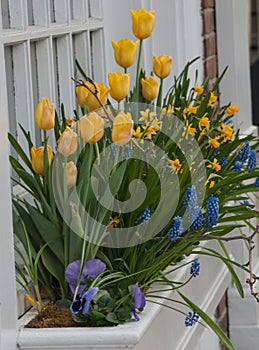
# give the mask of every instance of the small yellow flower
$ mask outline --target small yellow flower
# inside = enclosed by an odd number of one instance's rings
[[[199,85],[195,85],[194,90],[198,95],[201,95],[204,91],[204,87]]]
[[[150,121],[154,118],[155,114],[155,112],[150,112],[150,109],[146,109],[145,111],[140,111],[141,117],[140,116],[139,121],[144,121],[146,125],[148,125]]]
[[[167,114],[168,115],[170,115],[174,113],[174,108],[173,104],[171,105],[166,106],[168,107],[163,107],[162,112],[162,114],[163,116]]]
[[[192,127],[192,123],[188,123],[190,122],[187,120],[186,121],[186,126],[184,127],[184,131],[182,136],[183,136],[187,137],[185,138],[188,139],[188,134],[191,134],[189,135],[194,136],[196,132],[196,128],[194,128]]]
[[[179,159],[174,159],[176,160],[169,160],[170,165],[172,170],[172,172],[174,172],[178,173],[181,168],[182,164],[180,163]]]
[[[216,95],[215,96],[213,92],[210,93],[210,98],[208,103],[208,107],[214,107],[214,103],[216,102],[218,97]]]
[[[213,146],[215,149],[219,147],[220,145],[220,143],[216,140],[219,138],[215,138],[213,139],[209,139],[208,144],[209,142],[209,145]]]
[[[120,221],[118,218],[119,217],[114,217],[113,219],[111,216],[110,221],[108,225],[108,227],[116,227]]]
[[[232,116],[233,115],[239,111],[239,107],[238,109],[237,105],[234,104],[230,106],[225,110],[225,112],[228,116]]]
[[[214,169],[217,173],[221,168],[221,167],[219,163],[218,162],[217,158],[214,158],[213,162],[210,162],[210,164],[206,166],[209,168],[210,168]]]
[[[210,126],[210,120],[209,120],[207,116],[206,118],[207,113],[205,113],[199,121],[199,128],[201,131],[202,127],[205,127],[207,130]]]
[[[135,129],[137,130],[133,130],[133,136],[138,139],[140,139],[142,137],[143,133],[143,131],[141,131],[141,127],[139,126]]]
[[[215,183],[215,181],[210,181],[209,187],[210,189],[214,187]]]
[[[206,212],[206,209],[204,208],[202,208],[202,214],[203,216]]]
[[[187,109],[187,113],[190,114],[196,115],[197,113],[198,107],[196,106],[189,106]]]
[[[233,137],[234,132],[233,125],[234,124],[228,123],[229,124],[222,123],[220,127],[219,126],[219,130],[221,133],[225,138],[225,142],[232,139]]]

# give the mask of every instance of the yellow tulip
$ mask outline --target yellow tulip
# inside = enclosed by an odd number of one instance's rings
[[[171,72],[172,68],[172,56],[162,55],[157,57],[155,55],[153,58],[153,70],[156,75],[160,78],[163,79],[167,77]]]
[[[77,101],[81,108],[83,107],[86,102],[87,97],[89,93],[90,93],[86,87],[82,86],[77,86],[76,89]]]
[[[133,41],[129,39],[121,39],[120,41],[116,42],[112,40],[112,47],[113,45],[115,59],[118,65],[124,68],[127,68],[133,65],[134,61],[135,61],[138,43],[138,41]]]
[[[159,84],[156,78],[152,76],[144,78],[141,79],[142,93],[142,94],[146,100],[150,101],[155,99],[157,97],[159,89]]]
[[[125,114],[122,110],[114,119],[113,123],[112,132],[112,139],[115,144],[119,146],[123,146],[124,145],[131,139],[133,132],[133,122],[132,117],[130,113]]]
[[[77,172],[78,174],[77,168],[73,161],[71,161],[66,164],[66,183],[68,188],[75,186],[77,178]]]
[[[105,87],[104,83],[103,82],[101,83],[96,85],[98,91],[97,95],[103,105],[104,105],[108,102],[107,101],[109,90],[109,88]],[[100,104],[94,95],[90,92],[89,93],[86,98],[86,102],[88,107],[89,112],[101,108],[101,106]],[[94,86],[89,82],[87,82],[87,84],[92,91],[94,92],[95,90]]]
[[[48,98],[42,98],[41,100],[36,107],[35,112],[35,119],[37,126],[41,129],[45,131],[54,128],[55,122],[55,109],[53,104],[51,104]]]
[[[102,137],[104,133],[104,122],[103,118],[99,116],[96,112],[92,112],[82,117],[79,122],[79,127],[80,133],[83,139],[87,142],[91,144],[98,142]]]
[[[32,167],[35,172],[36,173],[41,175],[44,176],[44,148],[43,146],[36,148],[33,146],[31,149],[31,159]],[[53,158],[53,154],[51,146],[47,145],[47,151],[48,163],[50,164]]]
[[[115,73],[109,73],[108,76],[109,83],[110,89],[110,94],[112,98],[119,102],[127,96],[129,90],[130,84],[130,74],[123,74],[122,72],[119,72]]]
[[[76,151],[77,147],[77,140],[78,136],[77,135],[71,128],[67,127],[66,128],[61,135],[58,141],[58,149],[59,153],[65,156],[68,156],[72,154]]]
[[[142,8],[136,11],[132,10],[130,11],[132,19],[132,30],[135,36],[139,39],[144,39],[150,36],[152,32],[154,27],[155,17],[155,11],[153,10],[148,11]]]

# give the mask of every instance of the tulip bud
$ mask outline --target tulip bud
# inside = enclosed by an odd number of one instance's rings
[[[42,98],[41,100],[36,107],[35,112],[35,119],[37,126],[41,129],[45,131],[54,128],[55,122],[55,109],[53,104],[51,104],[48,98]]]
[[[65,156],[68,156],[72,154],[76,151],[77,147],[77,140],[78,136],[77,135],[71,128],[67,127],[66,128],[62,134],[61,135],[58,141],[58,149],[59,153]]]
[[[142,90],[142,94],[146,100],[150,101],[155,99],[157,97],[159,89],[159,84],[156,78],[152,76],[148,77],[150,78],[142,78],[141,81]]]
[[[138,41],[133,41],[129,39],[121,39],[120,41],[116,42],[112,40],[112,47],[113,45],[115,59],[118,65],[124,68],[127,68],[133,65],[134,61],[135,61],[138,43]]]
[[[44,148],[43,146],[36,148],[33,146],[31,149],[31,161],[33,170],[38,174],[44,176]],[[53,158],[53,154],[51,146],[47,145],[47,153],[48,163],[50,164]]]
[[[156,75],[160,78],[163,79],[167,77],[171,72],[172,68],[172,56],[162,55],[157,57],[155,55],[153,58],[153,70]]]
[[[104,122],[103,118],[99,116],[96,112],[92,112],[82,117],[79,122],[79,128],[81,136],[85,141],[91,144],[98,142],[102,137],[104,133]]]
[[[77,172],[78,174],[77,168],[73,161],[71,161],[66,164],[66,183],[68,188],[75,186],[77,178]]]
[[[87,97],[90,92],[89,91],[86,87],[82,86],[77,86],[76,89],[77,101],[81,108],[83,108],[83,107],[86,102]]]
[[[130,84],[130,74],[124,74],[121,72],[117,72],[119,73],[110,73],[109,72],[108,77],[110,88],[110,94],[112,98],[119,102],[127,96],[129,90]]]
[[[101,83],[96,85],[98,91],[97,95],[103,105],[104,105],[108,102],[107,101],[109,90],[109,88],[105,87],[104,83],[103,82]],[[88,107],[89,112],[101,108],[101,106],[100,104],[94,95],[90,92],[89,93],[86,98],[86,102]],[[87,84],[92,91],[94,92],[95,89],[93,85],[89,82],[87,82]]]
[[[131,9],[132,25],[132,30],[135,36],[139,39],[144,39],[150,36],[152,32],[154,27],[155,15],[155,11],[153,10],[148,11],[142,8],[136,11],[132,10]]]
[[[124,145],[131,139],[133,132],[133,122],[132,117],[130,113],[125,114],[122,110],[114,119],[113,123],[112,132],[112,139],[115,144],[119,146],[123,146]]]

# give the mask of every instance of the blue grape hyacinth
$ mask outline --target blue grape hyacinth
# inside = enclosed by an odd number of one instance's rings
[[[217,197],[212,196],[210,197],[209,197],[206,208],[205,220],[204,221],[205,227],[209,230],[210,230],[218,223],[219,209],[219,201]]]
[[[190,273],[193,277],[197,277],[199,275],[200,271],[200,263],[198,259],[197,258],[195,259],[194,260],[191,265],[190,272]]]
[[[182,218],[178,216],[175,216],[173,220],[173,224],[169,230],[168,233],[169,240],[175,242],[181,235],[183,227],[182,224]]]
[[[199,318],[199,314],[194,308],[193,313],[191,312],[188,313],[188,316],[185,317],[185,324],[186,328],[188,326],[193,326],[197,321],[198,323]]]
[[[146,223],[148,220],[149,222],[149,220],[151,216],[150,212],[150,208],[148,207],[146,207],[143,213],[140,215],[139,216],[135,221],[135,225],[142,223]]]
[[[256,156],[256,152],[255,150],[251,150],[249,156],[247,166],[248,169],[251,169],[256,168],[257,162]]]

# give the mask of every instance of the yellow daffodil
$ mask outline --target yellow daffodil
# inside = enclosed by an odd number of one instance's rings
[[[198,107],[196,106],[188,106],[187,109],[187,113],[190,114],[196,115],[197,113]]]
[[[129,89],[130,85],[130,74],[123,74],[122,72],[118,72],[116,73],[109,73],[108,76],[109,83],[110,89],[110,94],[112,98],[119,102],[125,98],[128,94]]]
[[[141,118],[140,116],[139,121],[144,121],[147,126],[150,121],[151,120],[154,118],[155,114],[155,112],[150,112],[150,109],[146,109],[145,111],[140,111]]]
[[[141,8],[141,9],[134,11],[135,10],[130,10],[131,15],[132,19],[132,30],[134,35],[139,39],[145,39],[149,37],[153,31],[155,19],[155,11],[153,10],[148,11],[145,9]]]
[[[204,90],[204,87],[199,85],[195,85],[194,90],[194,91],[199,95],[203,94]]]
[[[214,169],[217,173],[221,168],[221,167],[219,163],[218,162],[217,158],[214,158],[213,162],[210,162],[210,164],[206,166],[209,168],[210,168]]]
[[[210,189],[214,187],[215,183],[215,181],[210,181],[209,187]]]
[[[65,156],[68,156],[72,154],[76,151],[77,147],[78,136],[71,128],[67,127],[66,128],[64,131],[60,136],[60,137],[57,142],[58,144],[58,149],[59,153]]]
[[[208,107],[214,107],[214,103],[216,102],[218,97],[216,95],[215,96],[213,92],[210,93],[210,98],[208,103]]]
[[[194,136],[196,132],[196,128],[194,128],[192,127],[192,123],[188,123],[190,122],[187,120],[186,121],[186,126],[184,127],[184,131],[182,135],[184,138],[184,135],[187,140],[188,138],[189,133],[192,136]]]
[[[44,146],[43,146],[36,148],[33,146],[30,151],[31,153],[31,162],[34,172],[40,175],[44,176]],[[47,145],[47,155],[48,163],[50,164],[53,158],[53,152],[51,146]]]
[[[87,142],[91,144],[98,142],[102,137],[104,133],[104,121],[102,117],[100,116],[95,112],[92,112],[82,117],[79,122],[79,130],[82,138]]]
[[[78,174],[77,168],[74,162],[72,161],[71,161],[66,164],[66,183],[68,188],[75,186],[77,178],[77,172]]]
[[[182,164],[180,163],[179,159],[174,159],[176,160],[169,160],[170,165],[172,172],[174,172],[178,173],[181,168]]]
[[[35,120],[38,127],[43,130],[46,131],[50,129],[54,128],[55,122],[55,109],[53,104],[51,104],[48,98],[42,98],[41,100],[36,107],[35,112]]]
[[[138,139],[140,139],[142,137],[143,133],[143,131],[142,131],[140,126],[139,126],[135,129],[137,130],[133,130],[133,136]]]
[[[232,116],[233,115],[239,111],[239,107],[238,109],[237,105],[234,104],[230,106],[225,110],[225,112],[228,116]]]
[[[212,138],[214,139],[209,139],[208,144],[214,147],[215,149],[219,147],[220,145],[220,144],[217,139],[219,138]]]
[[[124,68],[127,68],[133,65],[134,61],[135,61],[138,44],[140,42],[136,41],[133,41],[129,39],[122,39],[117,42],[116,43],[113,39],[112,42],[112,47],[113,45],[115,59],[118,65]]]
[[[205,127],[207,130],[210,126],[210,120],[209,120],[207,116],[206,118],[207,113],[199,120],[199,129],[202,130],[202,127]]]
[[[132,117],[130,113],[124,113],[122,110],[114,119],[112,129],[112,139],[115,144],[119,146],[122,146],[126,144],[131,139],[133,132],[133,122]]]
[[[159,56],[154,56],[153,59],[153,70],[156,75],[161,79],[163,79],[167,77],[171,73],[172,67],[172,57],[167,55],[163,55]]]
[[[152,76],[144,78],[141,79],[142,93],[143,97],[148,101],[152,101],[153,100],[157,97],[159,89],[159,84],[156,78]]]
[[[222,123],[220,127],[219,126],[219,130],[224,137],[225,138],[224,140],[225,142],[232,139],[234,134],[233,124],[229,123],[228,124]]]
[[[113,218],[111,217],[109,222],[108,227],[116,227],[120,221],[118,218],[119,217],[115,217]]]

